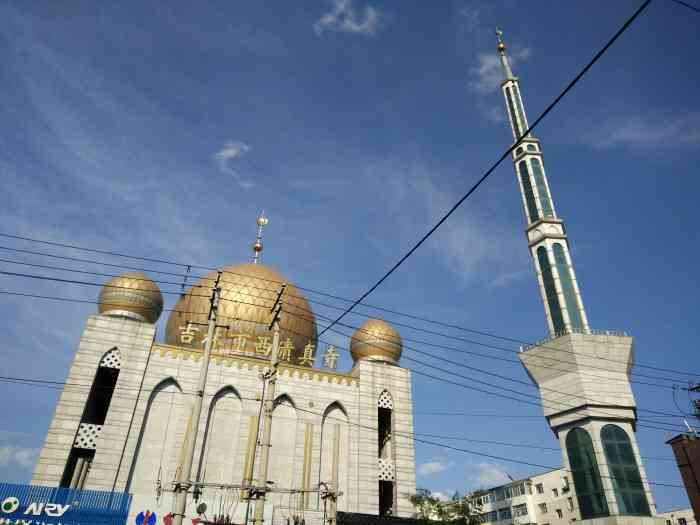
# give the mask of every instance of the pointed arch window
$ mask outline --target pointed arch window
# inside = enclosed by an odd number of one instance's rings
[[[87,397],[80,423],[60,482],[61,487],[82,489],[85,484],[91,465],[96,453],[97,441],[104,425],[120,371],[121,363],[121,355],[118,348],[114,347],[103,355],[98,365],[91,388]]]
[[[582,317],[578,304],[576,292],[573,283],[573,278],[570,266],[568,263],[563,247],[559,242],[553,245],[553,250],[555,262],[559,276],[564,297],[572,328],[581,331],[584,329]]]
[[[518,164],[518,169],[525,197],[530,224],[539,218],[539,214],[536,203],[533,190],[530,179],[530,176],[527,164],[525,159]]]
[[[652,516],[645,492],[636,458],[628,435],[620,426],[609,424],[603,427],[601,431],[601,438],[620,513],[621,515]]]
[[[609,516],[608,507],[591,438],[587,431],[579,427],[569,431],[566,437],[566,448],[581,514],[582,520]]]
[[[565,326],[551,267],[549,262],[547,250],[544,246],[540,246],[537,250],[537,254],[550,316],[555,333],[563,333],[565,330]]]
[[[551,202],[551,198],[546,184],[542,167],[539,159],[534,156],[531,160],[533,175],[539,198],[540,206],[544,217],[554,217],[553,208]]]

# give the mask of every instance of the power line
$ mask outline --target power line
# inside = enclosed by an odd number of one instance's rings
[[[539,400],[540,396],[524,393],[514,389],[498,386],[488,382],[473,378],[469,378],[460,374],[455,373],[451,370],[435,366],[416,359],[404,355],[404,359],[408,360],[438,371],[469,381],[533,399]],[[487,394],[536,406],[544,406],[543,402],[530,401],[497,392],[490,391],[483,388],[467,385],[453,381],[421,371],[408,368],[415,373],[439,381]],[[73,301],[72,299],[43,296],[35,296],[31,294],[19,293],[0,291],[0,293],[8,293],[14,295],[29,297],[37,297],[56,300]],[[668,432],[678,431],[676,429],[671,429],[646,425],[639,423],[639,427],[651,428]],[[574,405],[569,404],[558,401],[557,404],[562,405],[568,408],[574,408]],[[646,411],[666,415],[666,413],[645,409],[637,409],[640,411]],[[344,336],[348,338],[348,334],[332,329],[332,331]],[[241,301],[232,301],[244,304],[263,307],[258,305]],[[349,349],[335,344],[336,347],[349,352]],[[493,375],[492,372],[478,370],[488,375]],[[79,302],[93,302],[79,300]],[[331,344],[321,340],[321,342]],[[290,315],[296,315],[286,312]]]
[[[537,118],[515,143],[506,150],[500,157],[482,176],[418,241],[415,245],[411,248],[379,279],[326,328],[318,335],[321,335],[340,321],[377,288],[413,254],[477,189],[513,151],[539,124],[558,104],[561,100],[579,81],[648,6],[651,0],[645,0],[642,4],[603,47],[598,52],[554,100]]]
[[[682,0],[670,0],[673,2],[677,4],[685,7],[694,11],[698,13],[700,13],[700,8],[694,6]]]
[[[105,284],[56,278],[48,276],[0,271],[0,274],[43,280],[55,281],[64,283],[106,287],[130,289],[130,287],[111,284]],[[404,337],[404,340],[464,354],[468,354],[499,361],[521,364],[519,360],[513,360],[452,347]],[[501,351],[518,354],[517,351],[480,342],[452,336],[394,321],[395,325],[440,336],[474,344]],[[0,261],[14,264],[53,270],[64,271],[107,277],[119,277],[119,275],[86,271],[50,265],[44,265],[4,259],[0,259]],[[179,286],[181,283],[131,277],[129,279]],[[660,388],[673,389],[675,385],[662,385],[634,380],[630,382]],[[671,378],[645,375],[633,372],[630,374],[667,381],[675,381]],[[313,312],[303,307],[289,303],[289,307],[295,308],[313,316]],[[249,296],[261,300],[259,294],[252,294],[236,289],[237,294]],[[247,283],[246,287],[272,292],[270,289],[257,287]],[[334,305],[330,305],[313,301],[309,301],[330,308],[343,309]],[[560,368],[543,365],[536,365],[541,368],[549,368],[561,371]],[[194,294],[190,292],[188,297],[197,297],[208,298],[208,296]],[[598,369],[607,372],[607,368],[590,365],[589,368]],[[551,357],[549,360],[569,364],[569,362]],[[361,329],[349,324],[338,323],[349,328]],[[597,374],[581,372],[585,375],[600,378]],[[177,294],[180,292],[168,291],[162,291],[167,294]],[[192,287],[205,288],[201,285],[192,285]],[[222,286],[223,289],[232,289],[234,288]],[[331,319],[318,314],[320,316],[330,321]],[[422,351],[406,347],[420,353]],[[222,301],[231,301],[222,297]],[[354,315],[364,315],[355,312]],[[571,354],[575,352],[564,351]],[[309,321],[314,319],[310,316]],[[264,304],[259,306],[263,308]],[[185,313],[180,311],[176,309],[180,313]],[[621,361],[613,360],[619,363]]]
[[[364,303],[359,303],[359,305],[416,320],[475,334],[499,339],[523,345],[532,345],[528,341],[477,330],[464,327]],[[190,274],[182,274],[138,267],[119,265],[92,260],[62,256],[33,251],[0,246],[0,249],[62,259],[151,272],[183,277],[186,279],[190,277],[213,281],[213,278]],[[518,351],[437,332],[391,320],[394,324],[411,329],[486,347],[492,349],[514,353]],[[148,259],[142,257],[123,254],[117,252],[80,247],[76,245],[71,245],[0,233],[0,236],[23,239],[27,241],[61,246],[74,249],[100,253],[104,252],[118,255],[125,258]],[[681,371],[636,363],[637,367],[650,369],[687,376],[696,376],[700,374],[686,371]],[[300,290],[332,298],[349,303],[354,301],[332,294],[297,285]],[[669,381],[676,381],[674,379],[645,375],[638,372],[631,373],[638,376]],[[258,275],[255,279],[281,285],[287,282],[269,279]],[[311,303],[340,310],[345,308],[307,299]],[[540,344],[539,347],[559,352],[573,354],[573,352]],[[223,270],[221,273],[246,277],[250,275]],[[185,284],[165,281],[153,281],[160,283],[182,286]],[[257,287],[251,284],[245,286],[270,292],[268,288]],[[352,314],[370,318],[373,316],[355,311]],[[97,272],[85,272],[78,270],[63,268],[61,270],[97,274]],[[192,265],[181,263],[169,262],[169,264],[181,264],[189,269]],[[614,362],[621,362],[613,359],[602,357],[599,359]],[[223,279],[222,282],[237,284],[236,282]],[[5,261],[17,264],[24,264],[17,261]],[[208,267],[194,265],[195,267],[204,268]],[[550,360],[558,361],[555,357]],[[103,274],[108,277],[112,274]],[[483,354],[476,354],[485,357]]]
[[[550,447],[539,445],[470,438],[465,436],[454,436],[415,432],[396,432],[405,436],[412,438],[416,436],[420,437],[437,439],[461,441],[483,444],[552,451],[560,451],[560,447]],[[0,382],[26,386],[33,386],[61,390],[65,387],[72,389],[79,389],[88,390],[97,388],[93,385],[29,378],[6,376],[0,376]],[[144,389],[133,387],[119,386],[118,391],[138,391],[148,394],[158,391],[158,388]],[[676,461],[672,458],[665,458],[645,456],[639,456],[644,459],[659,461]],[[174,391],[166,393],[173,395],[197,395],[189,392]],[[257,398],[240,396],[240,400],[259,401]],[[211,394],[206,394],[206,397],[215,398],[221,391]],[[309,412],[323,417],[323,413]],[[373,431],[378,429],[373,427],[366,427]],[[110,389],[107,387],[97,387],[104,389]]]

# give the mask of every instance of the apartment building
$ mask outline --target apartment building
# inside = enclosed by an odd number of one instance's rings
[[[580,519],[576,498],[570,478],[561,468],[526,479],[515,481],[504,485],[476,492],[474,496],[474,503],[479,509],[481,522],[486,524],[503,525],[564,525]]]

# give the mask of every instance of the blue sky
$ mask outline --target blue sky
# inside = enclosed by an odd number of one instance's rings
[[[1,231],[148,256],[215,266],[249,261],[257,213],[264,207],[270,217],[263,260],[303,286],[355,298],[406,250],[494,161],[511,141],[499,90],[493,28],[503,26],[531,121],[635,9],[639,1],[543,2],[489,1],[401,2],[320,0],[304,2],[123,2],[112,5],[90,2],[6,2],[0,8],[0,186],[5,204],[0,210]],[[566,220],[579,282],[592,327],[632,332],[639,363],[695,372],[698,249],[696,160],[700,144],[700,112],[696,102],[699,15],[670,2],[657,0],[538,129],[557,212]],[[505,162],[441,230],[370,298],[374,304],[524,340],[538,340],[546,335],[545,319],[524,237],[524,216],[512,166]],[[94,306],[0,296],[4,330],[3,375],[64,379],[86,318]],[[437,418],[423,413],[441,411],[540,416],[540,409],[415,376],[415,431],[557,446],[543,418]],[[0,478],[26,480],[54,410],[57,391],[2,384],[0,396],[11,407],[0,432]],[[466,490],[537,472],[529,467],[418,445],[418,485],[438,491]],[[681,482],[666,441],[673,432],[639,429],[641,454],[666,459],[645,462],[650,481]],[[94,300],[98,289],[1,277],[0,289]],[[559,452],[455,442],[473,450],[558,466]],[[521,366],[415,345],[442,356],[527,381]],[[634,384],[639,407],[676,413],[671,390]],[[653,487],[659,510],[688,506],[684,490]],[[1,258],[52,264],[57,262],[3,251]],[[401,328],[404,337],[456,344]],[[3,240],[0,245],[41,250],[41,246]],[[670,373],[637,369],[653,376],[685,380]],[[1,262],[3,270],[29,271],[21,266]],[[38,270],[32,272],[74,278],[75,274]],[[331,335],[328,339],[346,347],[348,338]],[[487,353],[489,349],[458,343],[465,349]],[[679,393],[681,408],[687,408],[688,397]],[[76,251],[44,250],[80,257]],[[533,395],[536,389],[510,384]]]

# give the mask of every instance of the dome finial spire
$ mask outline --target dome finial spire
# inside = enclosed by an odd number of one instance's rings
[[[264,209],[260,215],[257,219],[257,223],[258,227],[256,241],[253,246],[254,255],[253,258],[253,263],[257,264],[261,253],[263,249],[262,238],[262,233],[263,227],[267,225],[269,221],[265,216]]]
[[[506,47],[503,38],[503,32],[500,28],[496,28],[495,34],[496,34],[498,41],[498,50],[500,57],[502,66],[505,74],[506,80],[514,78],[508,59],[506,53]]]

